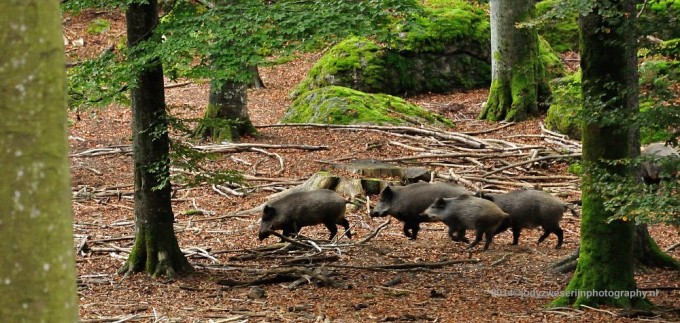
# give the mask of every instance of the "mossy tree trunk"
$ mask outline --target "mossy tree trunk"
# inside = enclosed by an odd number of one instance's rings
[[[118,272],[127,275],[143,271],[154,276],[166,275],[170,277],[193,270],[180,249],[173,228],[174,216],[171,205],[171,186],[169,180],[169,145],[167,113],[165,105],[163,75],[162,66],[157,58],[145,64],[145,69],[139,72],[136,86],[131,88],[133,144],[135,192],[135,215],[136,233],[134,246],[126,262]],[[142,57],[142,53],[134,51],[136,44],[150,39],[153,35],[152,31],[158,23],[156,0],[151,0],[146,4],[131,4],[128,8],[126,14],[128,45],[132,50],[131,59]]]
[[[66,79],[59,2],[55,0],[12,0],[0,2],[0,47],[2,54],[0,61],[0,94],[0,111],[2,115],[0,130],[0,175],[3,179],[0,189],[0,320],[4,322],[78,322],[78,306],[73,238],[67,134]]]
[[[669,268],[677,270],[680,270],[680,262],[661,250],[660,248],[651,236],[647,227],[645,224],[636,225],[635,231],[634,254],[637,263],[648,267],[665,268]]]
[[[583,159],[585,170],[582,188],[583,203],[580,252],[575,272],[566,289],[567,294],[552,302],[550,306],[579,305],[597,306],[602,304],[627,308],[649,306],[648,301],[640,297],[614,297],[610,295],[588,295],[574,293],[589,291],[636,291],[634,276],[634,224],[629,221],[617,220],[606,224],[606,219],[614,214],[604,208],[604,200],[596,191],[595,171],[634,177],[635,172],[628,167],[607,162],[628,158],[639,151],[639,131],[629,119],[638,112],[636,42],[634,30],[635,0],[601,2],[580,21],[581,37],[581,59],[584,120],[583,135]],[[604,17],[600,14],[605,13],[610,16]]]
[[[242,136],[255,134],[256,130],[249,117],[247,109],[247,92],[248,84],[243,82],[231,81],[219,81],[213,80],[210,87],[209,102],[204,117],[200,122],[194,133],[198,136],[205,138],[211,138],[216,141],[236,141]]]
[[[537,30],[527,28],[517,28],[516,24],[532,17],[535,10],[534,1],[518,0],[490,0],[491,14],[491,44],[492,80],[488,99],[478,118],[493,121],[505,120],[510,121],[518,121],[523,120],[531,115],[539,115],[539,97],[544,97],[547,87],[544,68],[539,56],[539,46]]]

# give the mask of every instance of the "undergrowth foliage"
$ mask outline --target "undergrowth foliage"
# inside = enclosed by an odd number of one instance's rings
[[[588,165],[593,169],[589,171],[595,184],[594,191],[605,199],[605,209],[613,213],[608,222],[620,219],[626,221],[634,221],[639,224],[643,223],[652,224],[665,223],[680,227],[680,199],[677,198],[680,191],[680,185],[676,178],[672,178],[671,174],[662,172],[659,177],[663,180],[658,184],[644,184],[640,179],[633,176],[624,176],[608,172],[604,169],[598,169],[598,166]],[[609,166],[621,166],[633,168],[639,168],[642,161],[653,161],[649,156],[644,156],[633,159],[612,161]],[[667,158],[654,159],[655,162],[668,167],[679,169],[680,165],[680,158]]]

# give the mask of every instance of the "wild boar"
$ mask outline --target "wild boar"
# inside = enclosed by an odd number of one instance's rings
[[[659,184],[661,179],[659,175],[663,172],[673,175],[677,172],[677,164],[674,168],[672,165],[661,165],[660,163],[652,161],[646,161],[641,164],[641,173],[644,183],[649,184]],[[642,156],[651,156],[655,159],[674,156],[676,159],[679,157],[678,152],[671,147],[667,146],[663,143],[652,143],[641,151]]]
[[[538,190],[527,189],[525,190],[517,190],[502,194],[483,194],[482,197],[491,201],[500,207],[503,211],[509,213],[509,218],[498,229],[497,234],[512,227],[513,239],[513,245],[517,245],[519,239],[520,233],[523,228],[534,228],[538,226],[542,227],[544,231],[543,235],[539,239],[537,243],[540,243],[548,237],[550,233],[554,233],[558,240],[555,248],[559,249],[563,242],[563,230],[559,225],[565,211],[569,209],[575,217],[579,215],[572,206],[546,192]]]
[[[337,233],[337,224],[341,225],[345,228],[347,237],[351,238],[351,233],[349,229],[349,222],[345,219],[346,200],[334,191],[326,189],[319,189],[319,190],[296,192],[289,194],[277,200],[267,203],[264,208],[258,237],[262,241],[270,235],[269,231],[278,230],[282,230],[284,236],[290,236],[297,235],[299,231],[302,227],[323,224],[327,227],[330,232],[329,239],[333,239]]]
[[[471,195],[462,195],[452,198],[439,198],[423,212],[423,216],[435,221],[440,221],[447,225],[449,229],[448,234],[451,239],[455,241],[465,241],[465,230],[475,230],[476,234],[474,240],[468,245],[467,250],[471,249],[478,244],[484,234],[485,242],[483,250],[487,250],[497,230],[501,224],[509,215],[504,212],[494,203],[484,199],[475,197]]]
[[[416,240],[419,228],[420,222],[428,222],[427,218],[421,216],[421,213],[438,198],[443,197],[453,197],[461,195],[470,195],[471,193],[462,187],[449,183],[432,183],[421,182],[399,187],[392,187],[388,186],[384,188],[380,195],[380,201],[373,209],[370,214],[371,217],[382,217],[390,215],[404,223],[403,231],[404,235],[412,240]]]

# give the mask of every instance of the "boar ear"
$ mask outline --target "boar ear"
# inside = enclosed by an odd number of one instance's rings
[[[267,205],[265,205],[263,211],[263,220],[269,220],[273,218],[276,214],[276,209]]]
[[[380,195],[380,198],[383,200],[387,200],[391,199],[394,193],[393,192],[390,186],[386,186],[383,190]]]
[[[446,202],[443,197],[439,197],[434,203],[435,206],[441,208],[445,208],[446,204]]]

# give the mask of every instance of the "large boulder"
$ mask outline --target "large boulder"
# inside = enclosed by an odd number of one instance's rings
[[[390,28],[391,37],[385,37],[386,41],[381,43],[365,37],[351,37],[334,46],[315,64],[306,77],[290,94],[294,98],[310,90],[331,85],[342,86],[369,93],[384,93],[398,95],[409,95],[431,92],[446,92],[456,89],[467,89],[484,86],[488,86],[491,77],[489,44],[490,38],[488,16],[483,8],[470,5],[464,1],[451,0],[439,7],[424,9],[425,14],[397,21]]]
[[[384,94],[371,94],[339,86],[329,86],[306,92],[294,101],[284,114],[281,120],[282,123],[314,123],[337,124],[366,124],[389,125],[414,125],[425,124],[449,127],[453,126],[452,121],[407,102],[401,98]]]
[[[550,81],[550,87],[552,95],[552,101],[547,113],[545,120],[545,124],[547,128],[566,135],[573,139],[580,140],[582,127],[579,114],[582,109],[581,97],[581,74],[578,72],[568,76]]]

